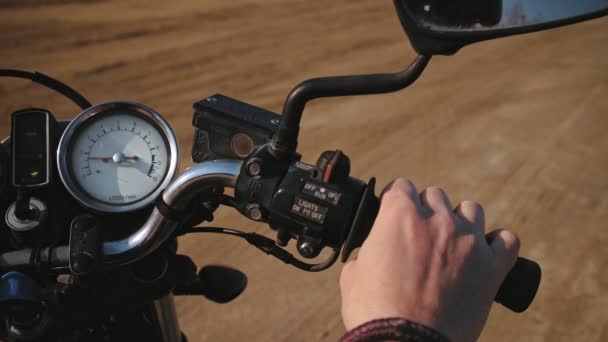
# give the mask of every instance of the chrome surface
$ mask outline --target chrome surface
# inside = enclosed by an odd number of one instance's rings
[[[11,229],[18,232],[25,232],[34,229],[46,220],[47,214],[48,209],[45,203],[34,197],[30,198],[29,208],[37,211],[37,217],[33,220],[28,219],[22,220],[16,217],[16,202],[12,203],[9,207],[5,214],[5,221],[7,226]]]
[[[95,105],[82,112],[68,125],[61,138],[57,151],[57,163],[60,177],[67,190],[79,203],[88,208],[99,212],[118,213],[132,212],[145,207],[151,204],[169,184],[177,172],[179,160],[179,156],[177,139],[172,129],[159,113],[148,107],[138,103],[127,101],[111,101]],[[169,164],[165,177],[156,190],[143,199],[137,202],[125,205],[112,205],[104,203],[92,198],[79,188],[76,182],[70,174],[68,156],[72,140],[77,134],[82,126],[97,115],[101,115],[122,108],[134,111],[150,120],[159,130],[166,140],[168,146]]]
[[[191,167],[178,176],[166,189],[163,195],[163,199],[168,205],[177,210],[185,208],[195,196],[211,186],[235,187],[240,171],[242,162],[234,160],[204,162]],[[167,219],[155,208],[144,225],[135,232],[125,239],[102,243],[103,261],[109,264],[128,264],[138,260],[151,253],[171,236],[179,223]],[[13,266],[29,264],[32,251],[27,249],[0,254],[0,267]],[[51,264],[56,267],[64,267],[68,265],[69,260],[69,246],[58,246],[51,249]],[[46,247],[42,252],[45,256],[49,252]]]
[[[190,204],[190,200],[197,195],[203,190],[211,186],[222,186],[234,188],[243,162],[235,160],[220,160],[218,161],[210,161],[201,163],[193,166],[187,169],[181,174],[168,186],[163,194],[163,200],[170,206],[175,209],[179,210]]]
[[[177,177],[166,189],[163,195],[163,201],[177,211],[188,206],[193,198],[209,187],[214,186],[235,187],[241,166],[241,161],[226,160],[206,162],[192,166]],[[125,239],[103,243],[102,249],[104,257],[104,262],[109,263],[127,264],[140,259],[152,252],[172,235],[179,223],[167,219],[155,208],[145,224],[138,230]]]
[[[8,336],[11,340],[22,341],[26,341],[33,340],[39,338],[45,334],[51,326],[51,320],[47,311],[41,312],[41,314],[37,322],[30,326],[30,325],[21,327],[8,320],[9,319],[5,320],[5,330]]]
[[[174,303],[174,299],[172,294],[170,294],[154,301],[154,309],[161,336],[163,342],[180,342],[182,341],[180,328]]]

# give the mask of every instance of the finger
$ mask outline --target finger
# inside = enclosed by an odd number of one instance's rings
[[[420,195],[421,202],[423,207],[429,208],[433,213],[443,213],[441,214],[449,213],[450,217],[452,214],[453,208],[446,194],[441,188],[437,187],[429,187],[423,191]]]
[[[485,217],[483,207],[479,203],[471,201],[463,201],[454,209],[454,213],[460,218],[471,225],[476,233],[484,235],[485,225]]]
[[[385,193],[389,192],[392,188],[394,184],[397,179],[395,179],[387,184],[382,191],[380,195],[380,199],[382,199],[384,197]]]
[[[353,269],[355,265],[355,260],[351,260],[344,264],[344,265],[341,272],[339,282],[340,288],[343,290],[347,288],[351,285],[352,281],[351,281]]]
[[[383,206],[392,205],[405,205],[421,209],[422,205],[415,185],[410,181],[403,178],[397,178],[384,189],[381,195],[381,212]]]
[[[520,241],[516,234],[507,230],[500,229],[491,232],[486,237],[489,242],[490,246],[495,253],[497,265],[500,271],[500,277],[502,280],[513,267],[517,259],[520,247]]]

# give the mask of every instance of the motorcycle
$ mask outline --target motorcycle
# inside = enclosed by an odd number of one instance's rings
[[[288,95],[281,115],[220,94],[210,96],[194,103],[192,157],[194,165],[178,175],[178,143],[172,128],[157,111],[142,104],[126,101],[109,101],[94,105],[70,86],[43,74],[8,69],[0,70],[0,76],[26,78],[61,93],[84,110],[69,122],[57,121],[48,109],[26,108],[11,114],[11,134],[0,146],[0,208],[4,218],[0,225],[0,339],[8,341],[120,341],[124,340],[183,341],[173,301],[175,295],[200,295],[222,304],[237,298],[246,289],[247,277],[237,270],[214,265],[199,269],[188,256],[177,254],[177,237],[197,233],[227,234],[243,239],[261,251],[301,270],[315,273],[327,269],[340,258],[343,263],[367,239],[381,202],[375,194],[375,178],[365,182],[350,175],[350,159],[340,150],[324,151],[313,165],[304,162],[297,151],[300,123],[306,103],[316,98],[387,93],[406,88],[419,78],[433,55],[452,55],[464,46],[481,41],[557,27],[608,15],[608,0],[587,0],[555,5],[554,1],[544,0],[531,4],[518,0],[468,1],[394,0],[398,16],[418,55],[409,67],[398,73],[315,78],[302,82]],[[524,312],[533,301],[541,280],[540,266],[531,260],[519,258],[494,299],[514,312]],[[267,224],[276,234],[276,239],[233,229],[201,225],[214,220],[213,213],[221,205],[231,207],[251,220]],[[296,241],[298,258],[284,249],[292,239]],[[328,258],[317,264],[305,259],[317,259],[324,249],[330,249]]]

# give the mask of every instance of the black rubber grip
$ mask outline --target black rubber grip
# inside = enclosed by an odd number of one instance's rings
[[[541,276],[541,268],[537,263],[526,258],[518,257],[516,263],[511,271],[507,275],[496,295],[495,301],[503,305],[514,312],[520,313],[526,310],[530,305],[535,297],[540,284]]]

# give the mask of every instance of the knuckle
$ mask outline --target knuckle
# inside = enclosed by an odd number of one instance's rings
[[[498,243],[494,242],[492,243],[498,245],[497,250],[499,253],[495,254],[496,258],[495,261],[498,274],[502,277],[515,265],[520,247],[520,241],[516,234],[507,230],[498,230],[493,233],[499,241]]]
[[[436,185],[434,185],[427,188],[428,191],[433,193],[436,194],[441,195],[445,195],[445,191],[440,187]]]
[[[427,188],[427,191],[444,192],[443,191],[440,187],[436,185],[432,185]]]
[[[423,197],[426,204],[436,210],[442,210],[449,209],[451,212],[450,204],[447,196],[445,192],[439,187],[435,186],[431,186],[425,190],[421,197]]]
[[[444,237],[449,238],[454,238],[457,234],[457,225],[455,221],[452,216],[447,213],[439,213],[433,216],[439,226],[438,228]]]
[[[431,186],[425,189],[427,199],[432,200],[439,198],[444,195],[444,192],[440,187],[436,186]]]
[[[461,218],[463,223],[469,225],[476,225],[480,224],[483,227],[485,219],[485,215],[482,207],[479,203],[469,200],[465,200],[458,205],[454,211],[455,215]]]
[[[395,179],[393,186],[394,189],[398,189],[404,191],[413,184],[408,180],[403,177],[398,177],[400,178]]]
[[[480,204],[474,201],[468,200],[466,200],[460,203],[460,205],[462,210],[465,210],[473,213],[477,213],[483,210],[483,209]]]
[[[388,206],[392,210],[411,210],[417,207],[411,195],[412,183],[402,178],[398,178],[394,183],[389,190],[384,193],[382,197],[382,201],[383,205]]]
[[[506,248],[512,253],[516,255],[518,254],[521,246],[521,242],[519,238],[515,233],[508,230],[503,230],[501,233],[503,239],[505,243]]]
[[[384,194],[386,196],[403,196],[403,195],[407,196],[409,192],[409,191],[413,186],[413,184],[409,181],[402,177],[395,179],[390,185],[389,185]]]

